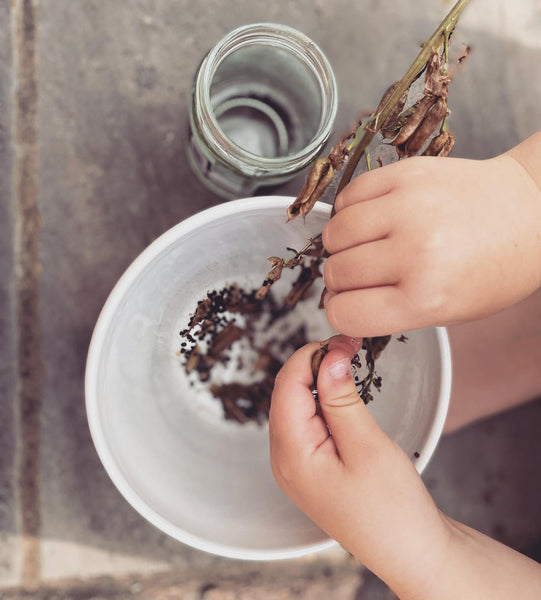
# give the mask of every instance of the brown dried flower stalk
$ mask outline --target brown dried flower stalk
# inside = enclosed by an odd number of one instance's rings
[[[256,347],[254,331],[263,314],[275,321],[286,314],[305,296],[316,278],[321,276],[320,267],[325,254],[320,235],[310,240],[300,251],[292,250],[292,258],[269,257],[271,267],[261,287],[248,292],[235,285],[207,293],[207,297],[199,302],[185,330],[181,331],[182,343],[178,355],[183,357],[185,371],[205,382],[209,380],[214,366],[229,361],[231,345],[246,341],[259,353],[255,368],[264,372],[263,380],[247,385],[236,382],[210,386],[211,392],[221,400],[226,417],[242,422],[261,419],[268,411],[274,379],[282,363],[269,347]],[[388,88],[375,111],[364,123],[359,121],[353,131],[336,144],[327,157],[317,160],[301,191],[287,211],[288,221],[298,216],[306,217],[340,171],[346,166],[335,195],[340,192],[350,180],[360,159],[366,152],[376,134],[381,133],[384,139],[392,140],[400,157],[422,153],[428,156],[447,156],[454,144],[454,137],[446,130],[447,94],[451,78],[446,69],[449,39],[461,13],[470,0],[459,0],[423,47],[403,78]],[[366,404],[372,399],[372,389],[380,390],[381,380],[375,372],[375,362],[389,341],[390,336],[363,339],[364,361],[369,373],[361,380],[355,376],[359,394]],[[300,273],[285,301],[280,305],[269,292],[273,284],[280,279],[284,268],[292,269],[301,266]],[[422,98],[412,106],[406,107],[411,86],[424,72],[425,80]],[[305,327],[301,326],[298,332],[281,343],[282,351],[301,346],[308,341]],[[315,384],[320,364],[328,349],[325,341],[312,358],[312,370]],[[235,312],[243,316],[242,327],[235,323]],[[358,354],[352,361],[352,366],[361,367],[361,359]],[[462,63],[469,50],[465,50],[458,63]],[[383,161],[378,157],[378,162],[382,167]],[[405,335],[398,341],[406,341]]]
[[[356,151],[348,164],[338,187],[336,196],[350,180],[357,164],[376,134],[380,132],[384,139],[391,139],[399,157],[416,155],[426,146],[424,156],[448,156],[454,145],[455,137],[444,129],[448,113],[447,98],[451,77],[446,67],[448,56],[448,43],[460,14],[470,0],[459,0],[423,48],[402,80],[394,83],[387,89],[371,119],[364,125],[359,123],[356,133],[345,140],[353,139],[353,143],[346,147],[344,139],[338,144],[344,156],[343,165],[354,146]],[[367,352],[369,373],[361,383],[360,393],[366,403],[371,399],[370,387],[373,383],[378,390],[381,382],[375,375],[374,362],[391,338],[391,337],[366,339],[363,346]],[[288,210],[288,219],[299,214],[306,216],[322,193],[319,189],[317,198],[304,194],[307,185]],[[404,110],[410,86],[425,71],[425,84],[422,98],[412,106]],[[457,61],[461,64],[469,53],[469,46]],[[326,289],[324,288],[321,295],[320,307],[322,307]],[[325,188],[329,185],[332,179],[327,173]],[[381,167],[383,163],[379,157],[378,161]],[[443,45],[442,52],[437,50]],[[363,134],[358,142],[359,133]],[[376,346],[374,340],[379,340]]]
[[[434,51],[443,46],[443,52],[446,60],[448,53],[448,43],[461,14],[471,0],[458,0],[426,43],[423,44],[421,50],[400,82],[388,99],[386,103],[374,117],[375,123],[386,123],[388,115],[392,113],[396,105],[400,100],[404,92],[409,89],[411,85],[424,71]],[[361,138],[355,145],[354,151],[349,160],[340,181],[336,194],[337,196],[351,179],[360,160],[376,134],[377,130],[366,128]],[[468,48],[465,53],[459,58],[459,62],[463,61],[469,50]]]
[[[441,54],[433,50],[428,62],[426,70],[424,91],[422,99],[415,105],[415,109],[405,118],[398,117],[400,124],[398,128],[392,123],[387,126],[386,133],[389,138],[389,132],[396,130],[397,134],[391,144],[395,146],[400,157],[416,155],[427,143],[444,121],[448,114],[447,100],[449,85],[451,78],[445,66],[444,57],[445,51]],[[445,155],[446,150],[450,150],[449,145],[442,144],[438,151],[439,156]]]

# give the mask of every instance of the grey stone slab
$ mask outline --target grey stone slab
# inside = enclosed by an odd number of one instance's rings
[[[0,179],[0,421],[2,429],[0,437],[0,587],[18,584],[20,576],[20,548],[16,486],[16,455],[17,441],[16,398],[17,378],[15,338],[15,293],[13,236],[14,232],[14,219],[11,190],[13,158],[12,126],[11,122],[13,82],[11,20],[11,11],[7,2],[1,2],[0,7],[0,171],[2,175]]]
[[[357,600],[356,592],[364,579],[364,575],[352,558],[345,567],[335,568],[317,561],[299,568],[274,563],[271,568],[260,569],[253,565],[239,569],[239,564],[233,564],[227,573],[206,572],[202,574],[180,575],[175,572],[145,577],[135,575],[119,579],[107,578],[91,581],[74,581],[45,584],[34,590],[4,590],[2,600],[168,600],[172,599],[193,600],[284,600],[294,597],[303,600],[317,600],[331,598],[342,600]],[[366,600],[370,600],[369,596],[361,596]]]
[[[323,47],[336,71],[341,97],[337,132],[348,128],[360,112],[373,109],[389,83],[400,77],[444,10],[431,0],[420,1],[415,15],[409,5],[389,1],[360,3],[311,1],[262,3],[245,0],[235,2],[137,1],[128,3],[41,0],[39,14],[39,193],[43,219],[41,239],[42,276],[41,303],[44,366],[41,453],[42,558],[44,579],[104,574],[118,575],[135,570],[150,572],[174,567],[180,571],[225,569],[232,563],[180,546],[145,523],[118,494],[103,471],[90,441],[84,409],[83,382],[85,360],[92,329],[105,298],[124,269],[147,244],[180,220],[219,201],[190,174],[184,152],[187,140],[187,99],[194,69],[208,48],[236,25],[257,21],[278,21],[300,28]],[[482,158],[506,149],[532,130],[541,117],[530,73],[539,63],[539,48],[499,35],[497,27],[481,32],[475,19],[465,20],[464,36],[477,46],[466,69],[457,79],[452,102],[452,126],[458,135],[457,155]],[[487,506],[467,494],[467,489],[441,483],[439,500],[453,515],[462,506],[465,518],[484,527],[481,515]],[[462,438],[448,438],[430,472],[439,481],[453,478],[457,468],[452,457],[462,449]],[[461,469],[471,481],[480,478],[478,467],[465,455],[461,455]],[[481,437],[467,431],[473,452],[482,452]],[[529,426],[533,416],[517,412],[518,426]],[[480,0],[486,11],[496,10],[505,3]],[[280,189],[280,193],[295,193],[299,179]],[[522,524],[513,521],[509,536],[517,526],[522,536]],[[499,457],[512,470],[506,454]]]

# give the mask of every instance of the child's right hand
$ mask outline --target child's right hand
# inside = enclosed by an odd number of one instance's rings
[[[319,344],[310,344],[297,351],[282,368],[276,379],[269,420],[271,465],[277,482],[290,499],[318,525],[388,584],[402,600],[508,600],[515,597],[525,600],[539,600],[541,596],[541,566],[525,557],[480,533],[447,517],[438,510],[407,455],[381,430],[358,395],[350,370],[350,360],[360,345],[353,340],[338,336],[329,342],[329,352],[322,361],[317,380],[321,413],[317,410],[311,390],[313,382],[311,359]],[[400,402],[408,403],[408,398],[397,398],[395,410],[401,410]]]
[[[382,335],[433,325],[442,325],[477,319],[494,313],[524,298],[541,286],[541,166],[541,132],[504,155],[485,161],[424,157],[412,158],[363,174],[350,183],[335,201],[337,213],[323,231],[323,242],[330,255],[324,267],[324,278],[327,289],[326,308],[328,321],[336,331],[355,337]]]

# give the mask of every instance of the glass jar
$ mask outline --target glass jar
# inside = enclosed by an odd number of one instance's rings
[[[260,23],[241,27],[228,34],[205,56],[194,78],[191,101],[188,158],[193,169],[202,182],[217,194],[228,199],[252,195],[257,188],[285,182],[313,162],[330,136],[337,110],[337,88],[332,68],[320,48],[305,35],[290,27],[277,24]]]

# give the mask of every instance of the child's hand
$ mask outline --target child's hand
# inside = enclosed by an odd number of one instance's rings
[[[398,592],[410,592],[414,595],[432,585],[431,575],[438,573],[450,533],[446,518],[439,512],[408,457],[378,426],[357,394],[350,370],[350,360],[359,348],[347,338],[340,336],[330,343],[330,350],[321,365],[317,386],[323,418],[315,414],[317,409],[310,388],[312,383],[311,356],[319,345],[311,343],[294,354],[278,375],[272,400],[270,418],[271,463],[276,480],[284,491],[310,518]]]
[[[323,243],[331,255],[324,266],[324,280],[328,291],[326,307],[328,320],[335,330],[351,336],[383,335],[431,325],[441,325],[476,319],[492,314],[524,298],[541,286],[541,192],[532,175],[514,158],[512,151],[506,155],[484,161],[421,157],[408,159],[361,175],[346,187],[336,201],[336,213],[323,232]],[[539,134],[536,145],[541,149]]]
[[[269,427],[272,470],[278,483],[291,500],[317,524],[390,586],[402,600],[444,600],[488,598],[502,600],[516,596],[524,600],[541,599],[541,568],[538,564],[482,534],[448,518],[438,510],[409,459],[397,445],[383,433],[357,395],[350,370],[350,359],[360,346],[339,335],[331,342],[329,352],[322,362],[317,382],[322,416],[318,416],[311,390],[312,383],[311,356],[319,345],[310,343],[294,354],[278,374],[272,399]],[[407,398],[397,399],[394,410],[400,410],[400,401],[407,402]]]

